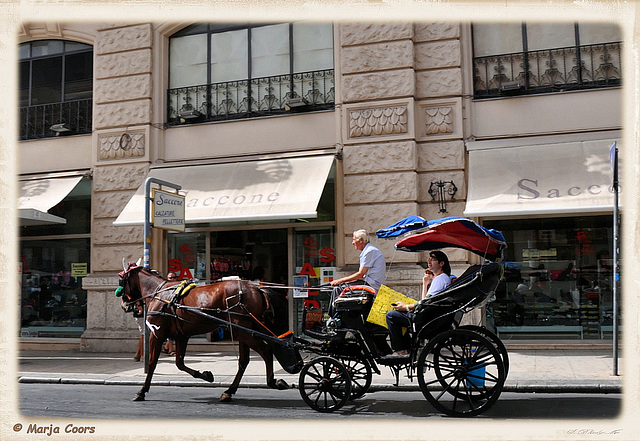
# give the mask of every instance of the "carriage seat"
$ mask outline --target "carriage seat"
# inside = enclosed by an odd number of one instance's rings
[[[347,286],[334,301],[334,307],[336,311],[341,311],[362,310],[369,309],[377,292],[370,286],[366,285],[353,285],[351,286]]]

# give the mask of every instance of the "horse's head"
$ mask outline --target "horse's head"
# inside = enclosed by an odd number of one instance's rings
[[[123,257],[123,271],[119,273],[119,288],[116,289],[115,293],[116,297],[121,297],[121,306],[125,313],[132,312],[135,317],[141,317],[143,314],[142,301],[142,293],[137,279],[137,275],[142,268],[140,265],[140,259],[137,263],[129,262],[128,265]]]

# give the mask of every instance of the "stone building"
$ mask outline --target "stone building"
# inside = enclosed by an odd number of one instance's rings
[[[267,280],[292,284],[295,276],[306,276],[310,286],[357,268],[358,256],[350,244],[352,231],[363,227],[371,233],[411,214],[432,218],[464,215],[508,230],[518,253],[508,258],[526,282],[559,282],[542,293],[556,302],[541,306],[541,297],[532,290],[525,303],[511,300],[516,285],[503,287],[499,314],[512,303],[520,305],[522,318],[503,319],[506,333],[546,325],[544,318],[558,321],[548,338],[591,328],[574,317],[582,313],[581,298],[589,294],[599,312],[596,335],[603,338],[604,287],[595,285],[601,276],[600,251],[611,249],[611,196],[606,190],[606,177],[594,182],[573,176],[560,191],[604,198],[604,202],[587,206],[582,198],[568,211],[562,197],[555,206],[523,207],[522,203],[542,194],[542,181],[506,186],[522,190],[516,202],[501,201],[502,187],[478,177],[503,175],[496,163],[511,167],[522,157],[532,170],[550,169],[553,162],[590,160],[601,168],[611,142],[621,140],[620,32],[608,25],[603,30],[568,24],[588,41],[591,55],[609,57],[597,79],[595,62],[583,63],[584,78],[543,79],[531,68],[525,76],[504,68],[499,48],[490,48],[491,32],[518,32],[508,27],[479,27],[458,23],[283,23],[266,26],[195,25],[188,23],[85,24],[71,23],[24,23],[21,32],[21,134],[19,167],[21,184],[22,347],[54,337],[80,338],[83,351],[130,350],[138,336],[135,322],[121,310],[113,294],[124,258],[133,262],[142,256],[144,238],[141,193],[147,176],[186,182],[187,200],[199,214],[187,214],[185,232],[152,231],[151,266],[163,273],[171,270],[202,282],[233,274],[251,278],[259,267]],[[427,255],[395,252],[393,242],[373,239],[389,263],[388,285],[409,295],[417,295]],[[541,41],[540,51],[534,53],[534,29],[522,54],[555,65],[554,56],[566,61],[571,56],[558,52],[560,47],[587,48],[587,44]],[[324,304],[326,297],[290,298],[292,327],[297,328],[304,305]],[[463,251],[447,249],[455,274],[479,259]],[[428,190],[437,183],[456,186],[455,194],[443,200],[445,212]],[[270,195],[284,206],[275,214],[246,206]],[[60,63],[60,80],[53,85],[36,75],[48,63]],[[588,286],[578,287],[576,270],[556,279],[568,263],[590,273]],[[36,186],[46,203],[31,207],[27,191]],[[579,153],[553,157],[559,146],[576,147]],[[567,302],[574,315],[564,323],[558,313]],[[60,100],[45,96],[44,89],[62,89]],[[482,65],[491,69],[508,77],[482,76]],[[576,173],[594,177],[588,166],[578,164]],[[70,109],[79,97],[90,102],[88,107]],[[498,205],[490,213],[482,203],[493,198]],[[547,158],[528,153],[537,145]],[[579,246],[584,255],[560,249]],[[532,219],[538,219],[521,232],[518,226]],[[545,202],[558,198],[543,192]],[[93,54],[88,71],[86,53]],[[601,108],[599,115],[584,109]],[[478,313],[471,320],[484,321]]]

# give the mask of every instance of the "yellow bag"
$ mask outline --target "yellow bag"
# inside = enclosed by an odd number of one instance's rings
[[[392,309],[391,303],[394,303],[400,301],[406,304],[412,304],[417,301],[394,290],[385,285],[382,285],[379,290],[372,305],[370,312],[367,318],[367,321],[387,328],[386,319],[386,313]]]

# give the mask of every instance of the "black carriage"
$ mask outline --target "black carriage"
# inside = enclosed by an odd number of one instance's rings
[[[305,348],[320,355],[305,364],[300,373],[299,388],[302,398],[312,408],[321,412],[336,411],[349,401],[363,396],[371,386],[373,373],[380,374],[381,367],[387,367],[393,371],[398,386],[400,374],[404,372],[412,381],[416,377],[424,397],[439,411],[452,416],[473,416],[484,412],[494,404],[502,391],[509,369],[509,358],[505,347],[496,335],[484,327],[460,324],[463,314],[485,305],[492,296],[503,274],[503,266],[496,262],[506,245],[500,233],[486,229],[465,218],[449,218],[416,224],[416,218],[411,218],[412,229],[417,231],[396,244],[396,248],[411,251],[427,250],[444,247],[455,247],[467,249],[487,259],[485,264],[471,266],[445,290],[427,300],[421,309],[415,311],[410,330],[411,348],[407,357],[387,356],[390,351],[386,343],[387,329],[366,321],[375,297],[366,287],[345,287],[342,295],[335,300],[335,316],[324,322],[318,321],[319,311],[305,310],[303,333],[314,340]],[[407,221],[403,219],[401,228],[393,226],[379,232],[379,236],[393,237],[407,233]]]

